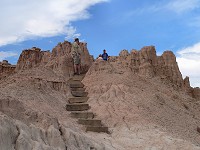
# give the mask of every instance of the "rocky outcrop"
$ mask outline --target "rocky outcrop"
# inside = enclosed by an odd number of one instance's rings
[[[11,65],[10,62],[9,64],[7,60],[2,60],[4,61],[0,62],[1,65]]]
[[[42,64],[46,64],[50,59],[49,59],[51,55],[52,54],[48,51],[41,51],[41,49],[39,48],[34,47],[30,49],[23,50],[18,60],[16,68],[16,71],[28,69],[39,66],[42,62]]]
[[[156,57],[156,54],[155,47],[153,46],[149,47],[144,47],[140,50],[142,51],[139,51],[139,58],[138,58],[140,63],[139,70],[139,74],[149,77],[154,77],[156,74],[155,70],[155,66],[157,65]]]
[[[198,87],[194,88],[193,89],[190,85],[189,77],[186,76],[184,80],[184,88],[186,93],[194,98],[198,100],[200,100],[200,88]]]
[[[71,50],[71,43],[67,41],[62,42],[64,43],[59,43],[54,49],[53,47],[52,53],[49,51],[41,51],[41,49],[39,48],[34,47],[30,49],[24,50],[21,54],[17,63],[16,71],[28,69],[40,66],[40,65],[52,68],[57,73],[67,77],[72,75],[73,73],[73,61],[70,54]],[[80,43],[80,44],[82,51],[81,59],[82,61],[82,71],[83,73],[87,71],[91,65],[93,61],[88,51],[87,47],[87,43]]]
[[[14,73],[16,66],[15,65],[11,65],[10,62],[9,64],[7,60],[2,60],[4,61],[0,62],[0,81],[3,77],[4,78]]]
[[[191,86],[190,85],[189,77],[187,75],[183,81],[185,92],[189,94],[191,96],[193,96],[193,91]]]
[[[70,52],[71,52],[71,46],[72,46],[70,42],[66,41],[62,42],[64,43],[59,43],[52,51],[51,59],[55,62],[52,65],[52,62],[48,64],[51,65],[53,69],[61,71],[63,71],[65,75],[68,73],[72,74],[73,72],[73,60],[72,60]],[[87,72],[87,71],[92,64],[93,61],[88,51],[87,47],[87,43],[80,43],[81,51],[82,49],[81,60],[81,68],[83,73]]]
[[[152,78],[153,77],[158,76],[169,81],[179,88],[182,88],[184,84],[183,85],[183,80],[177,64],[175,55],[170,51],[165,51],[161,56],[157,56],[156,54],[156,50],[154,46],[144,46],[140,51],[134,50],[133,49],[130,53],[126,50],[122,50],[119,55],[119,58],[117,58],[117,61],[124,67],[131,70],[134,73],[136,73],[143,76]],[[111,61],[111,63],[113,59],[112,57]]]
[[[165,51],[162,55],[160,59],[162,60],[160,62],[159,60],[158,66],[161,67],[157,70],[157,74],[162,75],[163,77],[163,75],[175,85],[180,88],[183,88],[183,82],[182,75],[179,69],[178,64],[177,65],[175,54],[174,56],[173,52],[169,51]]]
[[[195,89],[191,87],[189,81],[189,77],[183,80],[182,75],[179,69],[178,65],[176,61],[176,58],[172,51],[165,51],[161,56],[157,56],[156,54],[156,50],[154,46],[146,46],[139,50],[140,51],[133,49],[129,54],[128,50],[122,50],[119,54],[119,56],[110,57],[109,60],[110,63],[117,63],[118,68],[121,68],[122,72],[125,72],[130,71],[135,74],[146,77],[147,78],[160,77],[164,84],[165,83],[171,84],[175,89],[184,90],[186,93],[195,98],[199,97],[198,94],[198,89]],[[105,70],[106,65],[109,69],[110,67],[109,72],[116,72],[120,73],[120,71],[115,71],[116,67],[114,68],[110,65],[106,63],[102,62],[96,62],[94,63],[96,64],[91,67],[95,70]],[[103,64],[105,65],[100,65]]]
[[[182,76],[180,72],[177,64],[175,55],[170,51],[166,51],[160,56],[156,56],[156,51],[154,46],[148,46],[150,47],[145,47],[140,50],[142,51],[139,51],[139,57],[138,59],[140,64],[139,67],[139,74],[146,75],[144,76],[151,77],[160,76],[166,78],[174,84],[178,86],[179,87],[181,87],[183,83]]]

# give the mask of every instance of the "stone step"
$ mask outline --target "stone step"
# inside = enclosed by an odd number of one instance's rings
[[[83,103],[88,101],[88,97],[70,97],[68,100],[70,104],[75,103]]]
[[[94,118],[94,114],[91,112],[85,112],[78,111],[74,112],[70,112],[72,113],[70,115],[74,118],[80,118],[89,119],[93,119]]]
[[[92,126],[103,126],[101,124],[101,120],[93,119],[78,119],[78,123],[83,125]]]
[[[82,74],[78,75],[74,75],[72,78],[72,80],[76,81],[80,81],[84,78],[85,74]]]
[[[70,88],[83,88],[84,87],[83,83],[82,83],[79,81],[70,81],[69,84]]]
[[[84,92],[85,90],[85,88],[71,88],[71,91],[77,91],[82,92],[80,91]]]
[[[98,132],[98,133],[101,132],[108,133],[109,135],[108,127],[98,126],[87,126],[86,129],[86,133],[87,131]]]
[[[73,104],[66,104],[66,110],[69,111],[81,111],[88,110],[90,108],[89,105],[90,104],[82,103],[77,103]]]
[[[71,91],[71,94],[76,97],[85,97],[89,94],[87,92],[81,91]]]

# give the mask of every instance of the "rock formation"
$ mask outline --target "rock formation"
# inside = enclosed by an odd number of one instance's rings
[[[58,124],[54,125],[50,125],[47,129],[45,129],[32,125],[29,126],[20,121],[17,121],[6,116],[2,114],[1,113],[0,120],[1,127],[0,130],[0,137],[2,137],[0,141],[0,145],[2,150],[33,150],[31,149],[38,150],[71,150],[86,149],[90,149],[95,148],[101,150],[105,149],[105,147],[91,139],[78,134],[72,130],[61,125],[59,127]]]
[[[7,60],[2,60],[4,61],[0,62],[0,81],[3,77],[4,78],[14,73],[15,71],[16,66],[15,65],[11,65],[10,62],[9,64]]]
[[[23,51],[20,56],[18,62],[17,61],[16,71],[29,69],[34,67],[43,66],[49,67],[53,69],[54,71],[63,75],[64,76],[68,77],[72,75],[73,73],[73,61],[70,54],[71,50],[71,43],[66,41],[62,42],[64,43],[59,43],[54,49],[53,47],[52,53],[49,51],[41,51],[41,49],[39,48],[34,47],[30,49],[24,50]],[[90,56],[87,47],[87,43],[80,43],[81,48],[82,52],[81,61],[82,59],[82,72],[84,73],[88,70],[91,65],[93,61]]]
[[[35,67],[39,66],[42,63],[44,66],[50,59],[51,53],[48,51],[41,51],[41,49],[39,48],[34,47],[30,49],[23,50],[18,60],[16,68],[16,71],[29,69]]]
[[[94,62],[87,49],[87,43],[81,43],[82,53],[82,73],[87,72],[84,78],[81,82],[73,77],[71,78],[73,71],[73,63],[70,55],[72,43],[65,41],[59,44],[51,51],[44,51],[35,47],[23,51],[20,56],[16,67],[11,65],[6,61],[0,62],[0,138],[0,145],[1,149],[18,150],[28,149],[42,150],[114,150],[118,149],[122,150],[159,149],[181,149],[186,150],[190,149],[199,150],[200,140],[198,128],[200,123],[199,119],[200,115],[199,109],[200,89],[191,87],[189,81],[189,76],[183,80],[174,55],[171,51],[166,51],[160,56],[156,56],[156,51],[154,46],[147,46],[138,51],[133,49],[130,53],[126,50],[122,50],[119,55],[110,57],[108,61],[98,60]],[[85,122],[91,121],[90,115],[98,119],[92,120],[98,122],[98,128],[103,126],[105,131],[109,130],[109,134],[103,133],[96,133],[90,132],[93,128],[86,128],[89,132],[85,132],[85,126],[77,124],[85,124],[79,117],[86,114],[88,118]],[[68,108],[73,101],[85,105],[90,112],[77,112]],[[78,116],[78,121],[70,116]],[[73,88],[78,85],[82,87]]]
[[[161,55],[163,56],[158,56],[156,55],[156,51],[154,46],[145,46],[147,47],[143,47],[140,51],[132,50],[130,54],[127,52],[123,50],[120,54],[119,53],[120,59],[119,61],[128,63],[130,68],[133,72],[147,77],[151,77],[160,76],[166,78],[172,82],[174,84],[179,87],[182,87],[183,85],[183,81],[182,76],[180,72],[177,64],[175,55],[170,51],[166,51]]]
[[[47,66],[51,66],[52,69],[57,71],[58,72],[62,72],[65,76],[69,76],[72,74],[73,74],[73,61],[70,54],[71,50],[71,43],[66,41],[62,42],[64,43],[59,43],[52,51],[51,60],[47,65]],[[80,43],[80,45],[82,52],[81,59],[82,63],[81,67],[82,73],[88,72],[87,71],[91,65],[93,61],[94,60],[92,60],[87,48],[87,43]]]
[[[122,66],[122,67],[132,71],[133,73],[141,75],[146,77],[151,78],[159,76],[163,81],[164,82],[170,83],[177,89],[184,90],[191,96],[196,98],[199,97],[197,93],[198,89],[195,89],[191,87],[189,81],[189,77],[188,77],[184,80],[183,81],[182,75],[179,69],[178,65],[176,61],[176,58],[172,51],[166,51],[160,56],[156,56],[156,51],[154,46],[146,46],[141,49],[142,50],[136,51],[138,50],[133,50],[129,53],[127,50],[123,50],[119,53],[119,57],[112,57],[110,58],[110,62],[116,62]]]

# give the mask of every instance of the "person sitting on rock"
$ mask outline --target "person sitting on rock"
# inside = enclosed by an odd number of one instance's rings
[[[71,55],[73,59],[74,63],[74,75],[77,74],[79,75],[81,72],[81,49],[79,45],[79,39],[77,38],[76,37],[72,45],[71,51]]]
[[[108,54],[107,54],[105,49],[104,48],[102,56],[103,60],[107,61],[108,59]]]
[[[99,54],[99,58],[98,56],[97,60],[103,60],[102,55],[103,54]]]

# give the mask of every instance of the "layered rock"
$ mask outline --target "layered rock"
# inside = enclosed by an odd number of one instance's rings
[[[52,53],[49,51],[41,51],[41,49],[39,48],[34,47],[30,49],[24,50],[21,54],[17,63],[16,71],[27,69],[40,66],[40,65],[52,68],[54,71],[65,76],[71,76],[69,75],[73,74],[73,61],[70,54],[71,50],[71,46],[72,46],[70,42],[64,41],[66,42],[60,43],[54,48],[53,47]],[[87,43],[80,43],[80,45],[82,52],[81,58],[82,62],[82,71],[83,73],[87,71],[91,65],[93,60],[92,60],[87,48]]]
[[[154,46],[144,46],[140,51],[134,50],[132,50],[129,55],[128,51],[124,50],[120,52],[118,61],[125,67],[129,69],[133,72],[141,75],[152,78],[151,77],[159,76],[163,78],[168,80],[177,86],[181,88],[183,87],[183,81],[182,76],[177,64],[175,55],[170,51],[165,51],[161,56],[157,56],[156,54],[156,50]]]
[[[45,64],[50,60],[51,54],[49,51],[41,51],[41,49],[39,48],[34,47],[30,49],[23,50],[18,60],[16,68],[16,71],[28,69],[30,69],[30,68],[39,66],[41,63],[44,64]]]
[[[2,60],[4,61],[0,62],[0,79],[4,78],[14,73],[15,71],[16,66],[15,65],[11,65],[10,62],[9,64],[7,60]]]

